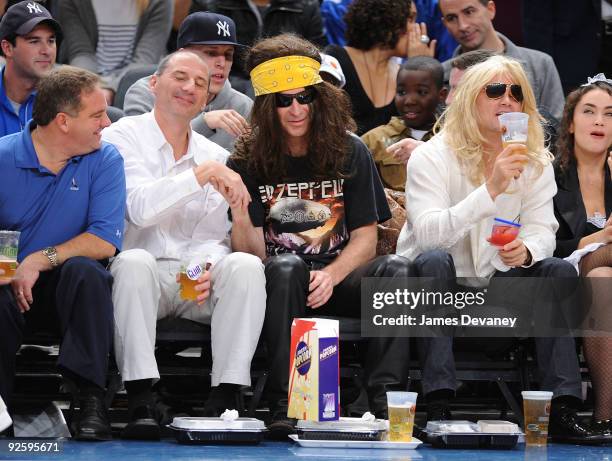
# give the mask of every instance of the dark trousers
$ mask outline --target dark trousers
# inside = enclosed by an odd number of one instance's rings
[[[380,277],[399,278],[415,276],[411,262],[403,257],[392,255],[379,257],[357,268],[335,287],[332,296],[326,304],[316,309],[312,309],[306,306],[309,282],[309,266],[297,255],[281,255],[267,259],[265,266],[267,289],[267,305],[263,331],[270,359],[270,374],[267,381],[266,393],[273,405],[282,400],[287,399],[290,334],[292,320],[299,317],[332,316],[359,318],[361,314],[361,277]],[[409,343],[407,338],[392,337],[390,338],[369,338],[365,360],[365,383],[372,410],[386,408],[386,390],[406,388],[408,376]]]
[[[58,334],[62,337],[58,362],[58,366],[75,374],[101,387],[105,387],[108,364],[108,357],[112,347],[113,329],[113,314],[111,294],[112,278],[103,265],[97,261],[83,257],[73,257],[55,269],[41,273],[33,288],[34,301],[29,312],[21,313],[15,300],[10,286],[0,287],[0,394],[5,401],[9,401],[12,391],[15,372],[15,356],[26,334],[42,331]]]
[[[581,375],[573,337],[542,337],[534,338],[540,386],[542,390],[554,391],[554,396],[570,395],[581,399]],[[417,346],[422,369],[422,388],[425,395],[433,391],[444,389],[454,391],[456,387],[455,368],[452,337],[429,337],[425,338],[417,338]],[[433,277],[445,283],[454,281],[456,277],[453,259],[449,254],[438,250],[422,253],[415,261],[415,268],[421,277]],[[576,277],[576,272],[570,264],[558,258],[547,258],[528,268],[514,268],[506,272],[496,272],[493,277]]]

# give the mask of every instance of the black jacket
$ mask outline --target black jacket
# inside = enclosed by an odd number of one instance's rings
[[[523,24],[524,46],[542,51],[552,56],[558,69],[565,94],[586,82],[587,77],[594,75],[597,71],[601,48],[601,0],[523,0]]]
[[[236,25],[237,40],[241,45],[252,46],[257,39],[264,37],[269,37],[287,32],[291,32],[301,36],[321,47],[326,46],[326,40],[323,29],[318,0],[272,0],[269,7],[262,16],[257,7],[249,0],[194,0],[192,3],[191,12],[200,11],[209,11],[225,15],[233,19]],[[243,57],[239,52],[232,67],[232,73],[248,78],[243,62]]]
[[[563,258],[568,256],[576,249],[581,238],[587,235],[586,226],[586,212],[582,198],[577,172],[575,164],[570,164],[567,171],[562,172],[556,163],[555,168],[555,178],[559,189],[553,200],[555,216],[559,224],[559,228],[556,234],[556,248],[554,256]],[[606,162],[605,169],[605,181],[604,198],[607,217],[612,210],[612,182],[609,169]]]

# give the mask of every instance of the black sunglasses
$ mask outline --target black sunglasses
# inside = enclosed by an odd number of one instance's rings
[[[276,100],[276,106],[282,108],[286,108],[292,105],[294,98],[301,105],[312,103],[316,97],[317,93],[312,89],[308,89],[296,94],[289,94],[277,93],[275,94]]]
[[[504,96],[508,87],[510,88],[510,94],[513,99],[517,102],[521,103],[524,98],[521,85],[515,84],[492,83],[485,86],[485,92],[488,98],[493,99],[498,99]]]

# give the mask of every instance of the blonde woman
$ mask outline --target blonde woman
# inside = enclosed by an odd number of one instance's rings
[[[504,56],[494,56],[466,71],[446,112],[442,129],[429,141],[415,150],[409,161],[406,187],[407,221],[398,240],[398,254],[415,261],[415,267],[421,277],[435,277],[446,291],[455,288],[455,277],[478,277],[485,280],[494,277],[504,277],[504,286],[512,282],[511,289],[503,292],[503,300],[511,298],[513,293],[538,299],[538,308],[549,307],[556,313],[561,304],[561,297],[556,286],[550,297],[536,285],[537,291],[526,293],[520,277],[567,277],[576,279],[576,272],[568,262],[552,257],[555,246],[555,232],[558,226],[553,211],[553,197],[556,192],[551,155],[544,145],[544,137],[534,95],[521,64]],[[554,392],[550,421],[550,433],[557,442],[600,442],[601,436],[593,433],[577,419],[576,412],[581,396],[580,371],[573,338],[534,337],[541,389]],[[456,386],[452,335],[416,339],[424,374],[422,386],[428,406],[428,420],[450,419],[449,403]],[[526,153],[516,146],[503,147],[498,116],[507,112],[524,112],[530,115]],[[521,233],[515,240],[500,247],[488,243],[493,217],[521,220]],[[502,280],[488,286],[487,299],[493,297]],[[489,337],[486,341],[478,340],[480,349],[492,342]],[[499,331],[499,336],[513,336],[510,330]]]
[[[166,51],[165,47],[172,25],[172,0],[58,0],[58,21],[65,26],[64,35],[60,50],[60,62],[83,68],[97,73],[103,77],[107,102],[111,105],[120,79],[130,68],[150,64],[157,64],[161,57]]]

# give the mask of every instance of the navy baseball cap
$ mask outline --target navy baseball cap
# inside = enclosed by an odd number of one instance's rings
[[[185,46],[202,44],[211,45],[226,45],[242,46],[237,42],[236,35],[236,29],[234,21],[229,17],[219,14],[208,12],[198,12],[188,15],[182,22],[178,33],[177,44],[177,48],[184,48]]]
[[[16,4],[7,9],[0,23],[0,40],[5,38],[13,34],[20,35],[25,35],[29,33],[38,25],[44,22],[50,25],[54,30],[58,40],[61,36],[62,32],[60,24],[53,18],[48,10],[42,5],[32,0],[28,1],[23,1]]]

